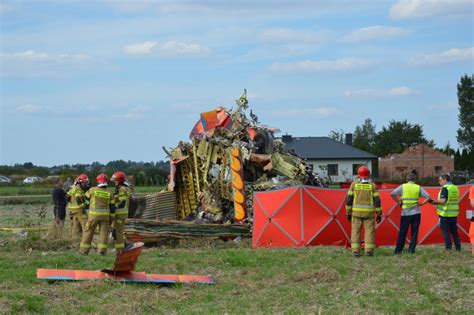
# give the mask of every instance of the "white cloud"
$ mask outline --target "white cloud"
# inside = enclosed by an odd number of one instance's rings
[[[32,61],[41,62],[58,63],[81,62],[91,59],[91,57],[85,54],[51,54],[43,52],[37,52],[33,50],[28,50],[19,52],[11,53],[2,53],[0,56],[2,60],[9,61]]]
[[[94,61],[91,56],[84,54],[63,54],[40,52],[31,50],[17,52],[0,54],[0,62],[2,65],[2,76],[11,77],[33,78],[34,77],[51,76],[66,77],[70,75],[87,69]]]
[[[435,16],[444,16],[461,15],[472,16],[474,2],[471,0],[400,0],[391,6],[390,11],[390,17],[393,19],[408,19]]]
[[[43,109],[43,107],[37,105],[27,104],[25,105],[21,105],[16,107],[15,109],[17,112],[30,114],[35,113],[41,112]]]
[[[373,62],[365,59],[351,58],[341,58],[343,59],[329,60],[321,60],[317,61],[311,60],[283,63],[275,63],[271,65],[270,69],[275,72],[292,73],[305,73],[328,72],[346,72],[366,70],[373,66]]]
[[[282,110],[276,110],[271,112],[271,115],[279,117],[300,117],[316,119],[319,118],[325,118],[339,114],[340,112],[336,107],[330,106],[324,106],[320,107],[309,107],[303,108],[293,107],[288,109]]]
[[[273,28],[264,30],[259,34],[259,39],[265,42],[272,43],[282,43],[286,42],[299,43],[308,43],[317,44],[323,43],[329,40],[331,32],[327,31],[311,31],[297,30],[285,28]]]
[[[405,86],[398,87],[394,87],[389,89],[367,89],[349,90],[344,92],[344,96],[349,97],[360,97],[364,98],[369,97],[392,97],[412,95],[418,93],[415,90]]]
[[[170,54],[185,54],[196,55],[207,54],[210,50],[206,47],[198,44],[179,42],[174,40],[163,43],[159,48],[159,51],[163,53]]]
[[[426,107],[427,110],[430,111],[437,111],[435,112],[442,111],[451,111],[456,109],[457,105],[455,102],[447,102],[449,103],[431,105]]]
[[[469,61],[473,62],[474,58],[474,47],[467,48],[452,48],[445,51],[439,53],[429,54],[413,58],[409,62],[410,64],[415,65],[427,65],[442,64],[458,62]]]
[[[408,35],[410,31],[406,29],[397,27],[390,27],[378,25],[366,27],[354,30],[342,37],[342,41],[350,43],[354,43],[365,42],[375,40],[384,40],[397,37]]]
[[[157,45],[157,42],[151,41],[145,41],[147,42],[131,44],[124,47],[124,51],[126,54],[135,55],[141,55],[148,54],[152,53],[152,49]]]
[[[120,118],[133,121],[142,120],[150,110],[150,108],[148,107],[142,106],[138,106],[130,109],[124,114],[115,116],[118,118]]]
[[[127,54],[134,55],[138,55],[157,54],[174,56],[175,55],[203,55],[208,54],[210,50],[205,46],[193,43],[187,43],[174,40],[171,40],[163,43],[159,43],[154,41],[148,41],[141,43],[136,43],[125,46],[123,50]]]

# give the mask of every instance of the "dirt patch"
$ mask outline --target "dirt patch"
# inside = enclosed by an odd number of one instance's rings
[[[294,280],[298,282],[305,282],[310,281],[327,283],[332,282],[338,281],[340,278],[340,274],[334,269],[327,267],[323,267],[317,271],[307,272],[301,272],[297,274]]]

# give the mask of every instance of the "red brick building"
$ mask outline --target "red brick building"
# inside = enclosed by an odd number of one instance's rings
[[[446,155],[435,149],[423,144],[420,144],[409,148],[400,154],[391,154],[379,159],[379,174],[381,178],[388,179],[404,179],[407,174],[414,170],[416,171],[418,178],[431,177],[436,177],[443,173],[454,172],[454,158]]]

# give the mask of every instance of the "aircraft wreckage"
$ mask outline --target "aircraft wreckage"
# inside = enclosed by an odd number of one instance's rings
[[[247,118],[248,102],[245,92],[236,102],[236,108],[229,110],[223,106],[210,111],[201,113],[200,118],[189,135],[190,142],[181,142],[173,149],[164,149],[170,160],[170,172],[168,184],[164,191],[137,199],[131,208],[130,215],[138,220],[131,219],[127,221],[126,237],[138,239],[137,235],[145,234],[165,237],[186,237],[187,225],[183,222],[166,220],[183,220],[201,224],[203,228],[202,237],[230,237],[242,235],[241,225],[252,224],[252,195],[254,191],[271,190],[302,184],[311,185],[320,185],[311,170],[302,158],[283,150],[283,142],[275,137],[278,129],[262,125],[251,109]],[[209,229],[210,224],[225,224],[219,229]],[[163,219],[167,222],[169,229],[163,229]],[[200,233],[195,231],[193,235],[199,236]]]

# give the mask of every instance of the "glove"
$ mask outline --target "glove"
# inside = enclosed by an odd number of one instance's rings
[[[349,222],[351,222],[352,219],[352,215],[350,214],[348,214],[346,215]]]
[[[376,219],[376,223],[379,224],[381,222],[382,218],[382,216],[377,214]]]

